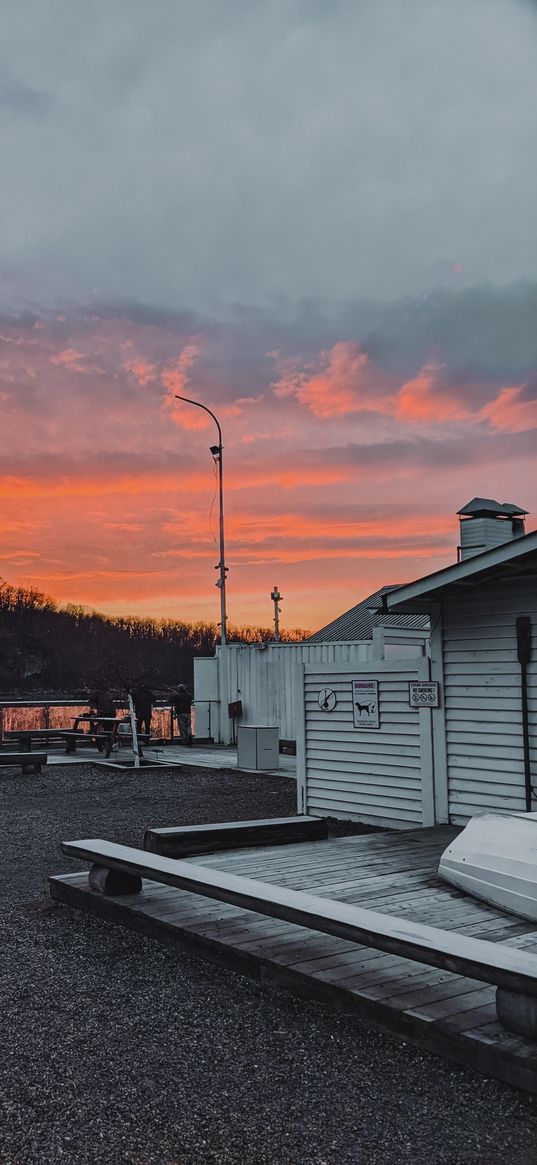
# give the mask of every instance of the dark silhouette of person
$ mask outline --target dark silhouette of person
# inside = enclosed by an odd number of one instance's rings
[[[192,705],[192,698],[187,688],[183,684],[179,684],[175,692],[173,692],[170,698],[170,702],[174,710],[176,716],[180,737],[181,743],[192,747],[191,711]]]
[[[155,695],[146,685],[142,684],[133,689],[132,695],[137,724],[137,731],[139,735],[142,734],[150,735],[153,706],[155,699]]]
[[[112,726],[105,721],[116,717],[116,709],[114,700],[110,691],[105,688],[99,688],[90,699],[90,714],[94,715],[94,719],[90,722],[90,732],[97,734],[111,734]],[[98,750],[102,751],[103,746],[98,740]]]

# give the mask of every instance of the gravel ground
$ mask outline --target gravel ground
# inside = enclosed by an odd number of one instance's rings
[[[49,900],[46,877],[75,867],[58,852],[61,838],[99,835],[129,844],[139,844],[145,826],[285,815],[294,810],[294,782],[283,778],[184,768],[137,775],[75,765],[48,769],[40,779],[2,773],[0,798],[3,814],[0,987],[4,1016],[0,1060],[0,1165],[160,1165],[346,1165],[532,1165],[537,1162],[537,1109],[533,1101],[499,1084],[432,1057],[345,1016],[281,993],[263,991],[251,981]]]

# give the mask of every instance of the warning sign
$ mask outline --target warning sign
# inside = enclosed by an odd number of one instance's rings
[[[435,681],[411,681],[409,684],[409,705],[414,708],[419,707],[439,707],[439,684]]]
[[[335,709],[337,702],[337,698],[335,692],[329,688],[323,688],[318,695],[318,704],[321,710],[328,712]]]
[[[352,680],[352,696],[354,727],[361,729],[378,729],[380,725],[378,695],[378,680]]]

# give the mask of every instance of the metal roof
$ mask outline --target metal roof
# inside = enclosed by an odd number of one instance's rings
[[[478,585],[482,576],[491,575],[499,568],[528,559],[537,571],[537,530],[499,546],[461,561],[401,587],[392,589],[392,594],[387,595],[385,602],[387,610],[403,612],[406,605],[410,611],[413,606],[426,605],[436,598],[439,591],[446,587],[475,579]]]
[[[514,516],[518,515],[520,516],[528,514],[527,511],[512,503],[499,503],[493,499],[475,497],[461,509],[457,512],[459,516],[496,515]]]
[[[380,589],[315,633],[307,638],[306,642],[334,642],[371,640],[375,627],[382,626],[388,629],[405,630],[428,630],[429,619],[427,614],[388,614],[383,611],[382,596],[390,592],[396,591],[401,584],[380,587]]]

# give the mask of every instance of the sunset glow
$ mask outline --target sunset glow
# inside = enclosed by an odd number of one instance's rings
[[[431,361],[426,351],[416,352],[414,374],[368,353],[364,341],[342,339],[308,354],[286,337],[286,352],[268,349],[264,333],[248,338],[249,361],[245,367],[239,331],[230,324],[223,342],[221,328],[199,319],[195,333],[183,334],[181,319],[151,324],[107,311],[63,312],[4,323],[2,330],[2,497],[0,573],[12,583],[31,583],[62,601],[80,602],[110,612],[132,611],[190,619],[217,619],[218,598],[212,569],[218,560],[214,465],[208,447],[215,439],[209,417],[174,398],[179,391],[208,404],[220,418],[224,433],[224,469],[230,618],[237,623],[270,621],[269,594],[275,578],[285,596],[283,623],[315,629],[383,583],[402,582],[453,561],[458,534],[455,511],[475,494],[505,497],[537,512],[537,491],[529,436],[537,421],[530,385],[504,385],[495,378],[449,368],[448,359]]]

